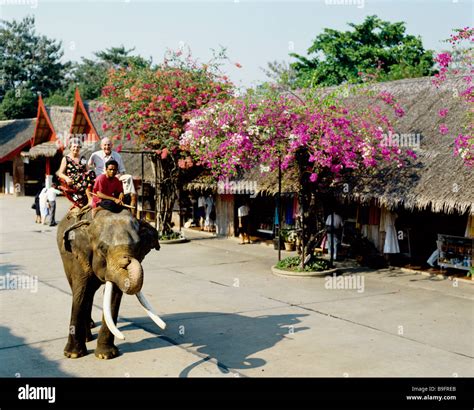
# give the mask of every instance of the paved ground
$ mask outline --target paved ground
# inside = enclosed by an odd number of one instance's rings
[[[145,277],[144,292],[169,326],[163,332],[150,321],[134,297],[126,296],[122,302],[119,325],[127,340],[116,342],[123,355],[111,361],[97,360],[93,354],[95,341],[88,343],[89,355],[76,360],[66,359],[63,354],[68,328],[71,297],[55,242],[56,228],[34,224],[34,211],[30,209],[32,198],[16,198],[0,196],[1,225],[0,230],[0,277],[24,274],[38,276],[38,289],[0,290],[0,376],[119,376],[227,377],[244,376],[474,376],[474,303],[474,285],[404,273],[394,270],[358,272],[364,279],[364,292],[348,289],[326,289],[324,278],[283,278],[272,275],[269,268],[276,260],[276,251],[261,245],[237,245],[235,241],[193,235],[193,240],[187,244],[163,245],[161,251],[149,254],[144,261]],[[92,317],[99,322],[101,315],[101,296],[98,292]],[[65,212],[68,202],[61,197],[58,209],[59,219]]]

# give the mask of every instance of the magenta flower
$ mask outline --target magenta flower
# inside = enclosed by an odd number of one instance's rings
[[[439,126],[439,130],[442,135],[446,135],[449,131],[449,129],[446,124],[445,125],[444,123]]]
[[[441,118],[447,117],[445,116],[447,115],[449,110],[445,108],[440,110],[439,111],[438,113]]]

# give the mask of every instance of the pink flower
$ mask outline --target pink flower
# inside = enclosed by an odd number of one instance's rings
[[[161,153],[161,157],[162,159],[166,159],[167,157],[169,152],[167,148],[164,148]]]
[[[120,143],[116,148],[117,153],[118,152],[122,152],[121,151],[123,147],[122,143],[121,145]]]
[[[448,109],[445,108],[440,110],[439,111],[438,113],[441,118],[447,117],[446,116],[448,112]]]
[[[318,178],[318,174],[314,173],[311,173],[310,178],[309,178],[311,182],[316,182]]]
[[[439,130],[442,135],[446,135],[449,131],[449,129],[446,124],[445,125],[444,123],[439,126]]]

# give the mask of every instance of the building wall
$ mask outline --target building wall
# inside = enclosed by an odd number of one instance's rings
[[[228,194],[224,195],[217,195],[216,202],[216,232],[218,236],[235,236],[234,213],[234,201],[235,199],[233,194]]]

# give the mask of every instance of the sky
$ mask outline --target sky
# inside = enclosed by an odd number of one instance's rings
[[[474,0],[310,0],[302,1],[248,0],[207,1],[113,0],[0,0],[0,18],[5,20],[20,19],[28,15],[35,15],[37,32],[62,41],[64,49],[64,60],[79,61],[81,57],[93,58],[93,52],[122,44],[127,48],[135,47],[136,53],[146,57],[152,57],[155,63],[162,61],[166,49],[177,50],[181,47],[190,47],[194,57],[203,62],[211,59],[212,49],[227,48],[228,61],[222,68],[234,83],[241,87],[255,86],[267,78],[261,69],[270,61],[292,61],[289,52],[305,54],[314,39],[325,28],[347,31],[349,22],[360,23],[370,14],[391,22],[406,21],[407,33],[421,37],[425,48],[440,51],[448,47],[442,41],[449,37],[453,29],[473,25],[474,15]]]

